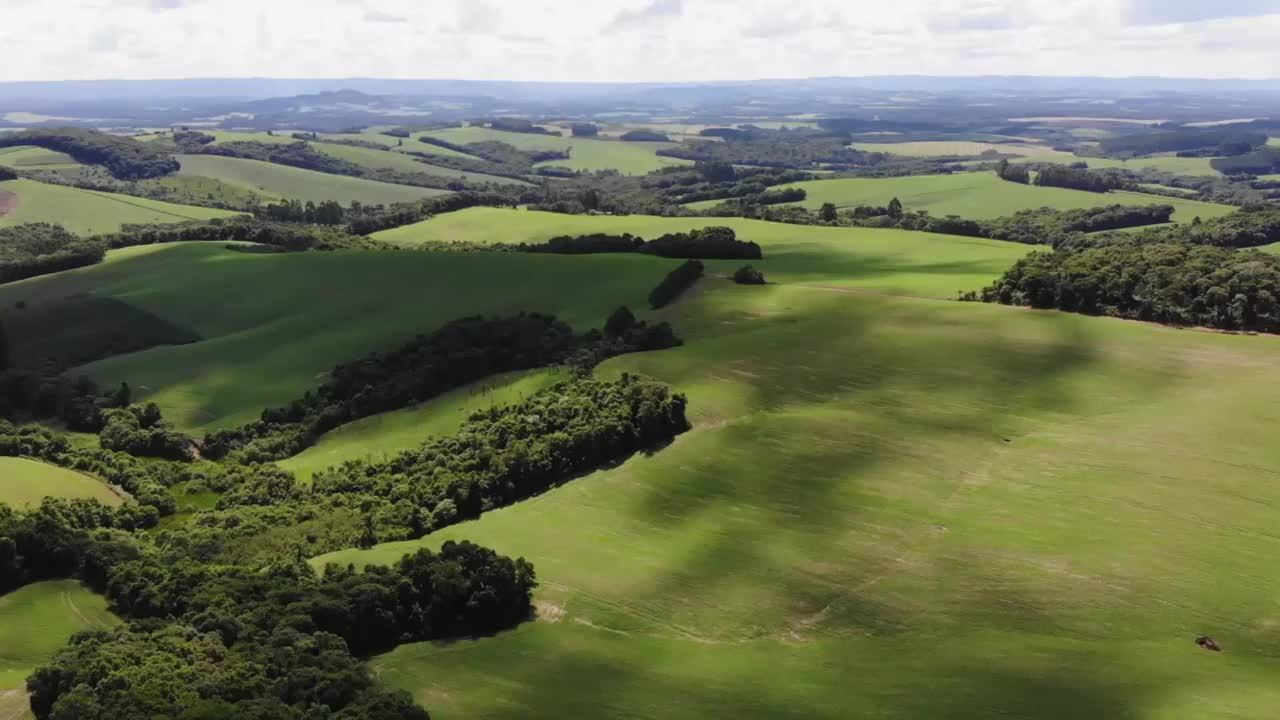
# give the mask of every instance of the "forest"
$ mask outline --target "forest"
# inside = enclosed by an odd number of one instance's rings
[[[115,177],[122,180],[135,180],[158,177],[174,173],[180,169],[178,161],[171,155],[149,144],[132,138],[79,128],[54,128],[50,129],[33,129],[0,134],[0,147],[31,145],[65,153],[80,163],[102,165]]]

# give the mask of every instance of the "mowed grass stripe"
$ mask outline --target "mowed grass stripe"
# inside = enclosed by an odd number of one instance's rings
[[[90,476],[35,460],[15,457],[0,457],[0,502],[18,508],[29,508],[37,506],[46,497],[81,498],[95,499],[107,505],[116,506],[122,503],[122,498],[105,483]]]

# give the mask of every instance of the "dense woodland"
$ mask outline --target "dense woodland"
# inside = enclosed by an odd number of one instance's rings
[[[0,147],[31,145],[65,153],[80,163],[101,165],[107,168],[114,177],[124,180],[134,180],[157,177],[173,173],[180,169],[179,163],[171,154],[133,138],[76,128],[55,128],[51,129],[36,129],[0,134]]]

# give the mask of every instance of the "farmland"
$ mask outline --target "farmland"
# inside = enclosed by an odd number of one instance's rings
[[[433,165],[423,162],[405,153],[320,142],[312,145],[318,151],[370,169],[385,169],[411,173],[423,173],[478,183],[488,183],[528,185],[527,183],[505,177],[464,171]],[[420,143],[422,149],[438,147]]]
[[[28,223],[47,222],[61,224],[69,230],[82,235],[116,232],[125,224],[152,224],[175,223],[232,216],[237,213],[213,209],[169,203],[113,193],[86,190],[23,179],[0,182],[0,191],[12,193],[16,196],[16,207],[0,216],[0,227]]]
[[[30,507],[38,505],[43,497],[93,498],[110,505],[119,505],[122,501],[120,496],[99,480],[77,472],[29,459],[10,457],[0,457],[0,502],[16,507]]]
[[[1086,157],[1033,143],[997,143],[958,141],[922,141],[918,142],[887,143],[865,142],[852,144],[855,149],[871,152],[881,152],[913,157],[950,157],[979,156],[986,152],[1017,156],[1011,162],[1051,162],[1067,164],[1085,162],[1092,168],[1124,168],[1133,170],[1154,169],[1183,175],[1200,176],[1222,176],[1210,163],[1213,158],[1182,158],[1171,155],[1161,155],[1124,160],[1112,158]]]
[[[898,197],[907,211],[927,210],[935,216],[956,215],[971,219],[991,219],[1012,214],[1020,210],[1047,207],[1064,210],[1095,207],[1112,204],[1137,205],[1171,205],[1175,207],[1174,221],[1187,222],[1198,216],[1205,220],[1234,212],[1234,207],[1176,198],[1128,192],[1094,193],[1057,187],[1040,187],[1003,181],[993,173],[959,173],[948,175],[913,176],[887,179],[855,178],[809,181],[787,186],[805,189],[807,197],[800,205],[815,210],[825,203],[832,203],[841,208],[862,205],[884,206],[894,197]],[[713,201],[708,203],[694,203],[690,207],[694,209],[714,205]]]
[[[329,174],[254,160],[204,155],[183,155],[179,157],[182,166],[181,175],[211,178],[233,186],[258,193],[266,200],[284,198],[317,202],[337,200],[346,204],[355,201],[365,204],[387,204],[411,201],[444,194],[448,191],[378,182],[360,178]]]
[[[1264,677],[1278,670],[1269,585],[1243,581],[1268,575],[1270,510],[1270,473],[1280,470],[1280,455],[1251,417],[1272,417],[1277,397],[1266,382],[1276,339],[1189,333],[1102,319],[777,286],[746,289],[721,282],[666,314],[691,341],[682,349],[614,359],[598,373],[639,372],[670,382],[689,394],[694,430],[667,449],[421,540],[319,558],[344,562],[387,562],[414,548],[463,537],[529,558],[539,570],[539,621],[494,638],[450,644],[403,646],[373,663],[382,678],[409,691],[444,717],[541,717],[622,712],[638,717],[702,717],[713,714],[835,718],[856,705],[884,718],[915,718],[945,705],[953,717],[1079,717],[1096,712],[1115,717],[1257,716],[1280,698]],[[1226,665],[1190,642],[1207,631],[1232,649]]]
[[[0,165],[16,169],[35,170],[44,170],[67,169],[81,167],[79,163],[66,154],[38,147],[28,146],[17,146],[6,148],[0,148]]]
[[[545,166],[565,167],[579,171],[617,170],[624,174],[643,174],[666,166],[687,165],[687,161],[656,156],[656,150],[671,147],[671,143],[640,143],[499,131],[481,127],[465,127],[423,133],[459,145],[487,141],[500,141],[523,150],[569,150],[570,160],[555,160],[541,163]]]

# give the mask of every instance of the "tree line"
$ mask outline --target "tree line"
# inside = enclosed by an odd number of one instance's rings
[[[522,243],[504,248],[520,252],[566,254],[633,253],[672,258],[693,259],[762,259],[762,248],[755,242],[738,240],[732,227],[714,226],[681,233],[668,233],[649,241],[630,234],[614,235],[600,233],[575,236],[556,236],[542,243]]]
[[[132,138],[79,128],[42,128],[0,134],[0,147],[31,145],[65,153],[80,163],[105,166],[115,178],[125,180],[136,180],[159,177],[178,171],[181,167],[173,155],[149,143]]]
[[[650,293],[649,302],[652,309],[659,309],[671,303],[697,282],[702,277],[704,270],[704,264],[697,260],[687,260],[667,275]]]

